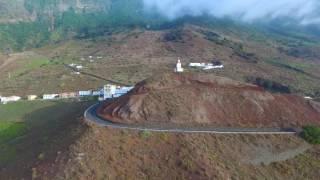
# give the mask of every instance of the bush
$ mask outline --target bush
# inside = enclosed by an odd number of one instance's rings
[[[320,127],[312,126],[307,126],[303,127],[302,137],[307,141],[312,144],[320,144]]]
[[[140,132],[140,137],[141,137],[145,139],[149,138],[152,134],[150,131],[144,131]]]

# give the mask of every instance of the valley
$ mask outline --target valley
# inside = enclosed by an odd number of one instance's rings
[[[205,5],[213,9],[220,6],[221,11],[201,13],[196,10],[204,1],[195,6],[183,0],[161,11],[162,3],[151,0],[0,0],[0,96],[22,96],[20,101],[0,104],[0,179],[193,179],[317,179],[320,174],[320,103],[320,28],[316,25],[306,23],[308,19],[300,19],[295,16],[283,17],[278,15],[289,13],[280,8],[260,19],[246,20],[242,18],[260,7],[247,9],[240,17],[227,16],[230,12],[217,2],[213,8],[210,0]],[[107,84],[135,86],[128,94],[101,102],[95,97],[45,100],[40,98],[45,94],[71,92],[101,88]],[[189,67],[189,63],[220,63],[223,68],[205,70],[201,68]],[[184,72],[174,73],[178,57],[181,61]],[[244,1],[237,5],[237,13],[241,13],[246,5]],[[37,95],[37,100],[25,100],[28,95]],[[277,6],[267,6],[262,10],[269,10]],[[298,12],[301,3],[295,14],[303,14],[308,10]],[[182,9],[178,5],[182,2],[186,2]]]

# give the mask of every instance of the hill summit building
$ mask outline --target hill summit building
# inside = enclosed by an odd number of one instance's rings
[[[176,65],[176,66],[174,70],[174,72],[181,73],[179,72],[184,72],[184,69],[182,67],[181,61],[179,57]]]

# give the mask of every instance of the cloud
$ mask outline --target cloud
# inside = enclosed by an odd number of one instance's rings
[[[320,24],[320,0],[143,0],[145,9],[151,11],[156,10],[168,18],[173,19],[186,15],[200,15],[205,13],[210,14],[216,17],[229,17],[242,20],[242,21],[251,22],[258,20],[271,20],[277,18],[291,18],[300,22],[300,23],[305,25],[310,24]]]

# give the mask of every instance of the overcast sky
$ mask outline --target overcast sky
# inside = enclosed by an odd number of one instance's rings
[[[275,18],[284,17],[289,17],[293,18],[297,20],[302,24],[320,24],[320,0],[143,0],[146,10],[157,9],[161,13],[169,18],[173,19],[179,17],[183,15],[200,15],[204,13],[208,13],[216,17],[224,17],[226,16],[240,19],[247,22],[251,22],[257,20],[271,20]]]

